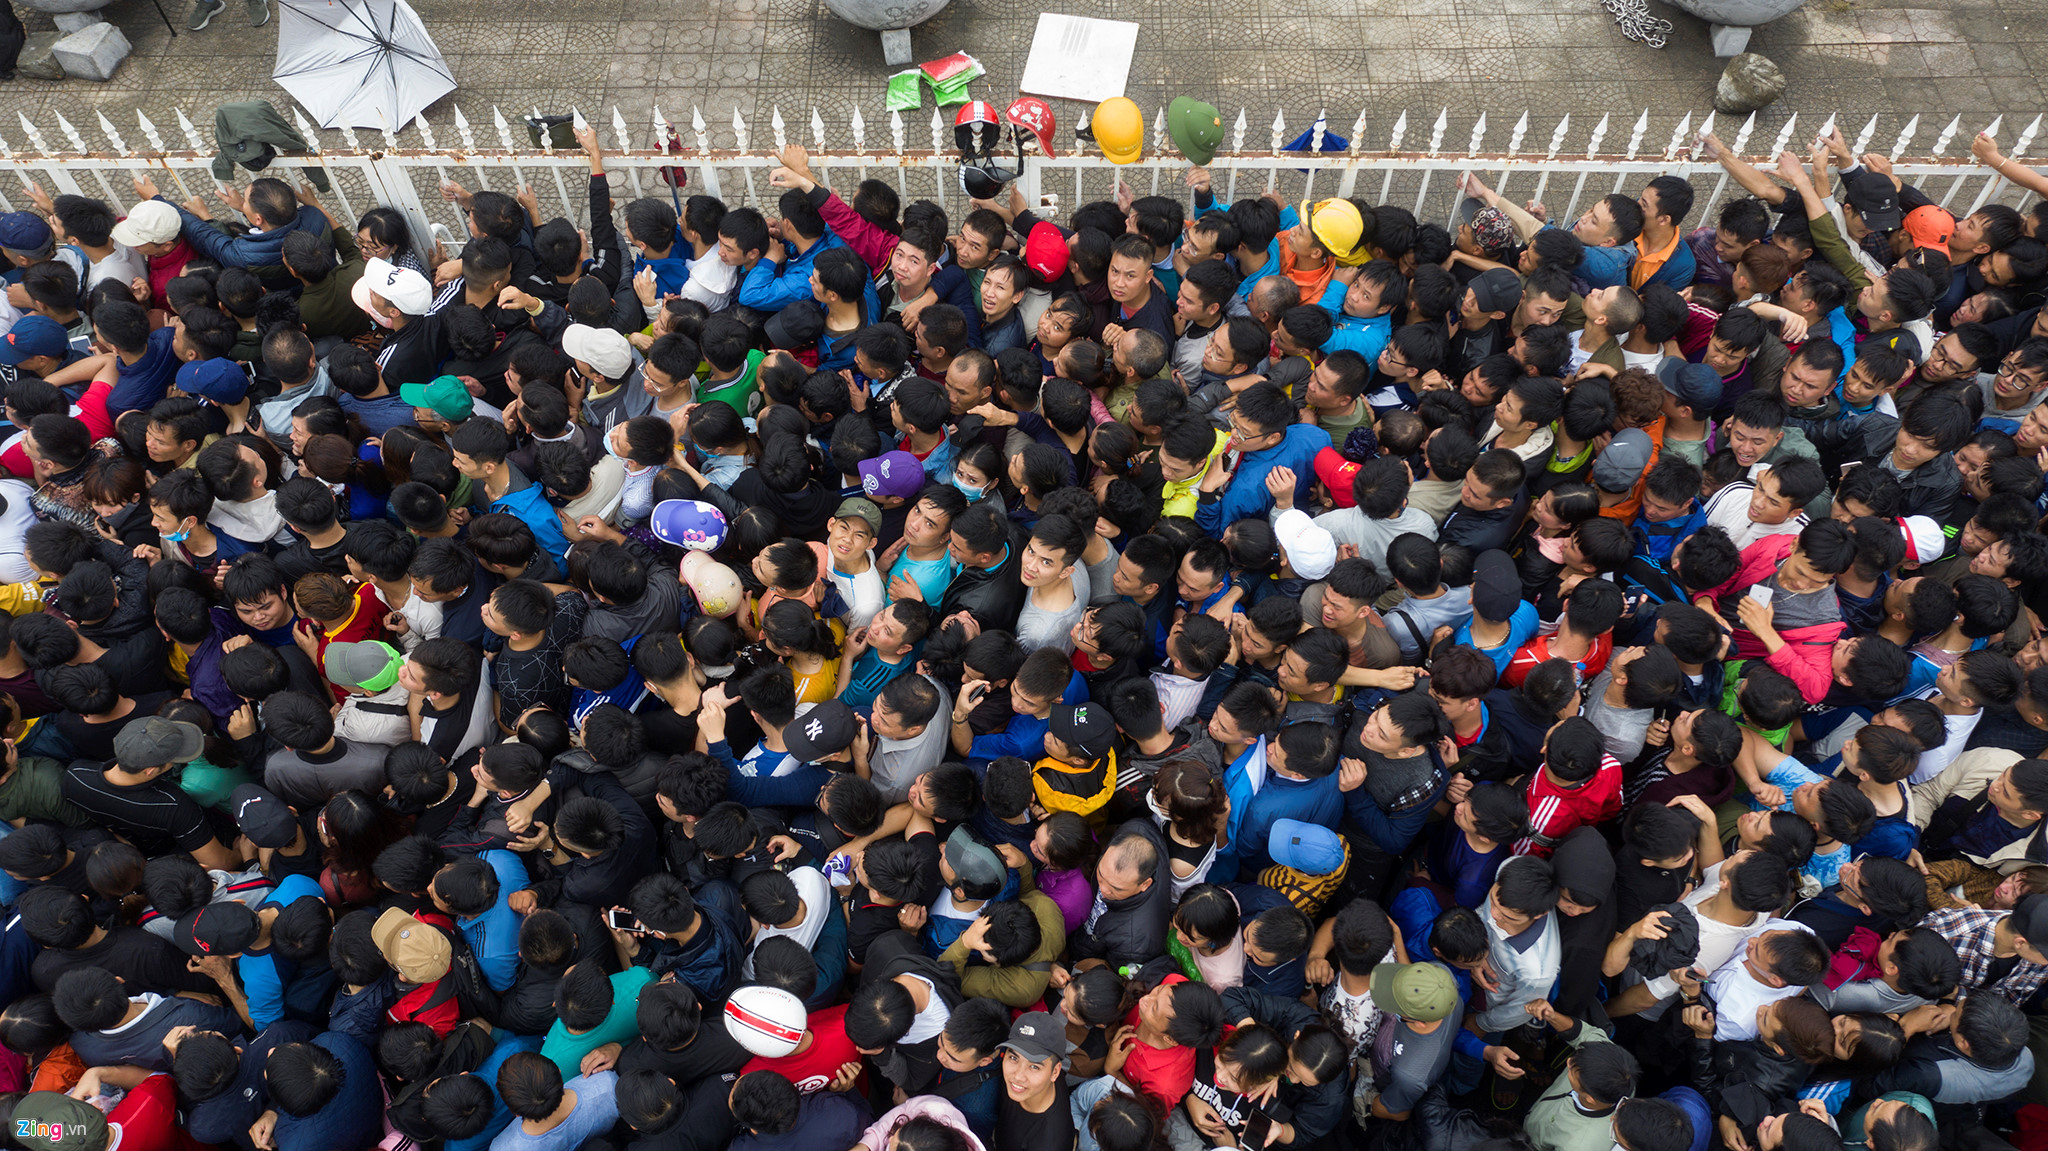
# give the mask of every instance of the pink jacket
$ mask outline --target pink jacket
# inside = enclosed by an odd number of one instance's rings
[[[897,236],[869,222],[836,195],[828,191],[825,200],[818,208],[827,225],[867,264],[872,275],[887,271],[890,258],[899,240]]]
[[[959,1131],[965,1138],[971,1151],[985,1151],[984,1145],[969,1128],[966,1118],[953,1104],[935,1095],[920,1095],[912,1098],[886,1112],[863,1133],[861,1143],[871,1151],[887,1151],[892,1133],[906,1121],[917,1118],[930,1118]]]
[[[1831,623],[1779,631],[1786,645],[1774,654],[1766,654],[1763,644],[1749,630],[1736,626],[1733,639],[1733,656],[1747,659],[1764,658],[1767,664],[1791,678],[1809,703],[1820,703],[1833,683],[1832,649],[1847,628],[1840,620]],[[1751,586],[1771,576],[1797,546],[1797,535],[1783,534],[1761,538],[1743,550],[1737,572],[1729,581],[1705,594],[1717,607],[1728,597],[1746,594]]]

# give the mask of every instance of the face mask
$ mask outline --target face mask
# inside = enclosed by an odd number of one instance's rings
[[[172,533],[162,533],[162,539],[168,543],[182,543],[189,539],[191,533],[189,529]]]
[[[1155,794],[1151,792],[1146,792],[1146,803],[1151,811],[1162,823],[1170,821],[1170,812],[1160,804]]]
[[[964,495],[970,503],[978,501],[986,497],[988,493],[988,488],[977,488],[965,483],[956,476],[951,479],[952,485]]]

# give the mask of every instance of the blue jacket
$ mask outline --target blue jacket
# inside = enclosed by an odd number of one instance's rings
[[[818,241],[800,256],[792,251],[780,266],[765,258],[758,261],[742,280],[738,300],[741,305],[767,312],[777,312],[794,302],[813,299],[810,278],[817,256],[833,247],[845,247],[844,241],[827,229]]]
[[[474,1072],[486,1083],[495,1087],[498,1072],[510,1055],[523,1051],[539,1052],[543,1037],[514,1035],[501,1028],[494,1031],[496,1046]],[[444,1151],[484,1151],[498,1134],[510,1125],[514,1117],[494,1089],[491,1096],[492,1108],[491,1116],[480,1133],[466,1140],[449,1140],[444,1143]]]
[[[1313,461],[1318,451],[1333,445],[1329,433],[1318,426],[1298,423],[1289,426],[1278,445],[1242,456],[1234,475],[1217,500],[1199,504],[1195,516],[1197,527],[1214,536],[1240,519],[1265,517],[1274,504],[1265,484],[1266,475],[1277,467],[1289,467],[1297,476],[1296,500],[1301,503],[1315,480]]]
[[[222,231],[211,223],[174,204],[181,216],[183,236],[197,253],[224,266],[257,268],[282,266],[281,254],[285,238],[294,231],[308,231],[326,240],[330,232],[326,218],[317,207],[301,206],[294,221],[289,225],[263,232],[232,234]],[[172,202],[160,195],[156,198],[166,203]]]
[[[947,264],[935,269],[931,277],[930,287],[940,302],[950,304],[960,309],[966,321],[967,335],[970,346],[980,347],[982,343],[982,323],[979,303],[968,275],[955,265]]]
[[[495,871],[499,887],[497,902],[489,909],[476,917],[459,917],[456,922],[492,989],[502,993],[515,982],[519,966],[518,945],[521,917],[509,908],[509,899],[515,893],[529,888],[529,878],[523,863],[517,854],[507,850],[487,849],[477,854]]]
[[[509,514],[526,523],[533,533],[538,544],[560,567],[565,565],[569,544],[558,515],[546,499],[542,485],[528,480],[524,485],[510,489],[501,497],[490,502],[490,512]],[[482,495],[482,485],[476,485],[476,491]]]
[[[1636,246],[1632,242],[1613,247],[1598,247],[1586,245],[1580,264],[1574,269],[1576,276],[1594,287],[1627,286],[1629,279],[1629,272],[1635,258]],[[1548,229],[1557,225],[1546,225]]]
[[[1697,263],[1690,246],[1682,240],[1676,244],[1673,254],[1645,281],[1645,286],[1652,283],[1664,283],[1676,290],[1690,286],[1696,275]]]
[[[1232,838],[1232,848],[1239,855],[1240,863],[1263,867],[1268,861],[1267,842],[1272,825],[1283,818],[1335,829],[1345,810],[1345,796],[1339,786],[1339,775],[1335,772],[1316,780],[1289,779],[1269,770],[1264,784],[1251,799],[1250,805]]]
[[[636,256],[633,270],[635,277],[644,269],[654,269],[658,294],[680,294],[690,275],[689,261],[681,256],[673,255],[657,259]],[[670,252],[693,252],[692,248],[681,238],[678,230],[675,245]]]
[[[873,323],[881,314],[881,305],[871,277],[863,287],[863,317],[865,322],[862,328],[842,335],[835,335],[829,332],[821,333],[817,341],[818,371],[835,371],[854,368],[855,342],[860,330],[865,330],[865,323]]]
[[[699,905],[700,926],[696,934],[684,945],[665,940],[659,948],[643,946],[636,960],[646,966],[657,977],[673,974],[678,981],[688,984],[703,1002],[722,1002],[739,983],[743,950],[731,925],[716,908],[706,902]]]
[[[1333,279],[1317,304],[1332,318],[1334,325],[1332,335],[1324,342],[1322,350],[1325,355],[1340,349],[1352,350],[1364,357],[1369,368],[1374,368],[1391,337],[1392,312],[1370,318],[1361,318],[1344,313],[1343,306],[1349,285]]]
[[[328,1151],[339,1148],[357,1148],[375,1145],[382,1133],[383,1099],[379,1071],[368,1047],[349,1034],[331,1030],[316,1036],[313,1043],[337,1056],[346,1072],[340,1090],[328,1103],[312,1114],[300,1118],[279,1110],[274,1135],[276,1151]]]
[[[1635,554],[1651,559],[1661,565],[1668,565],[1671,554],[1679,542],[1707,523],[1704,509],[1696,499],[1687,514],[1669,521],[1659,522],[1649,521],[1640,511],[1631,524],[1631,534]]]

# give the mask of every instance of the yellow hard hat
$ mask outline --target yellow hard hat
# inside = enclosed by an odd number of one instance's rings
[[[1363,263],[1366,253],[1355,250],[1363,231],[1363,221],[1356,206],[1347,200],[1334,198],[1312,204],[1304,200],[1299,209],[1301,217],[1308,222],[1312,233],[1339,264],[1352,265]]]
[[[1115,164],[1129,164],[1141,158],[1145,136],[1144,117],[1137,104],[1127,97],[1115,97],[1099,103],[1091,116],[1091,132],[1105,156]]]

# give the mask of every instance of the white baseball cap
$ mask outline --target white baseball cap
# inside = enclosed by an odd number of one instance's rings
[[[1298,509],[1290,509],[1273,520],[1274,537],[1297,576],[1311,581],[1327,577],[1337,561],[1337,545],[1330,532],[1315,525],[1307,513]]]
[[[181,232],[181,216],[174,206],[161,200],[152,199],[139,202],[124,219],[115,224],[110,233],[113,240],[128,247],[167,242],[176,238]]]
[[[407,316],[422,316],[427,314],[433,298],[433,289],[426,277],[415,271],[397,266],[381,258],[367,260],[364,273],[358,282],[367,286],[366,290],[382,298]]]
[[[632,364],[632,353],[626,338],[615,330],[608,328],[596,328],[581,324],[571,324],[565,331],[562,338],[563,350],[574,359],[583,362],[609,379],[620,379],[628,373]]]

